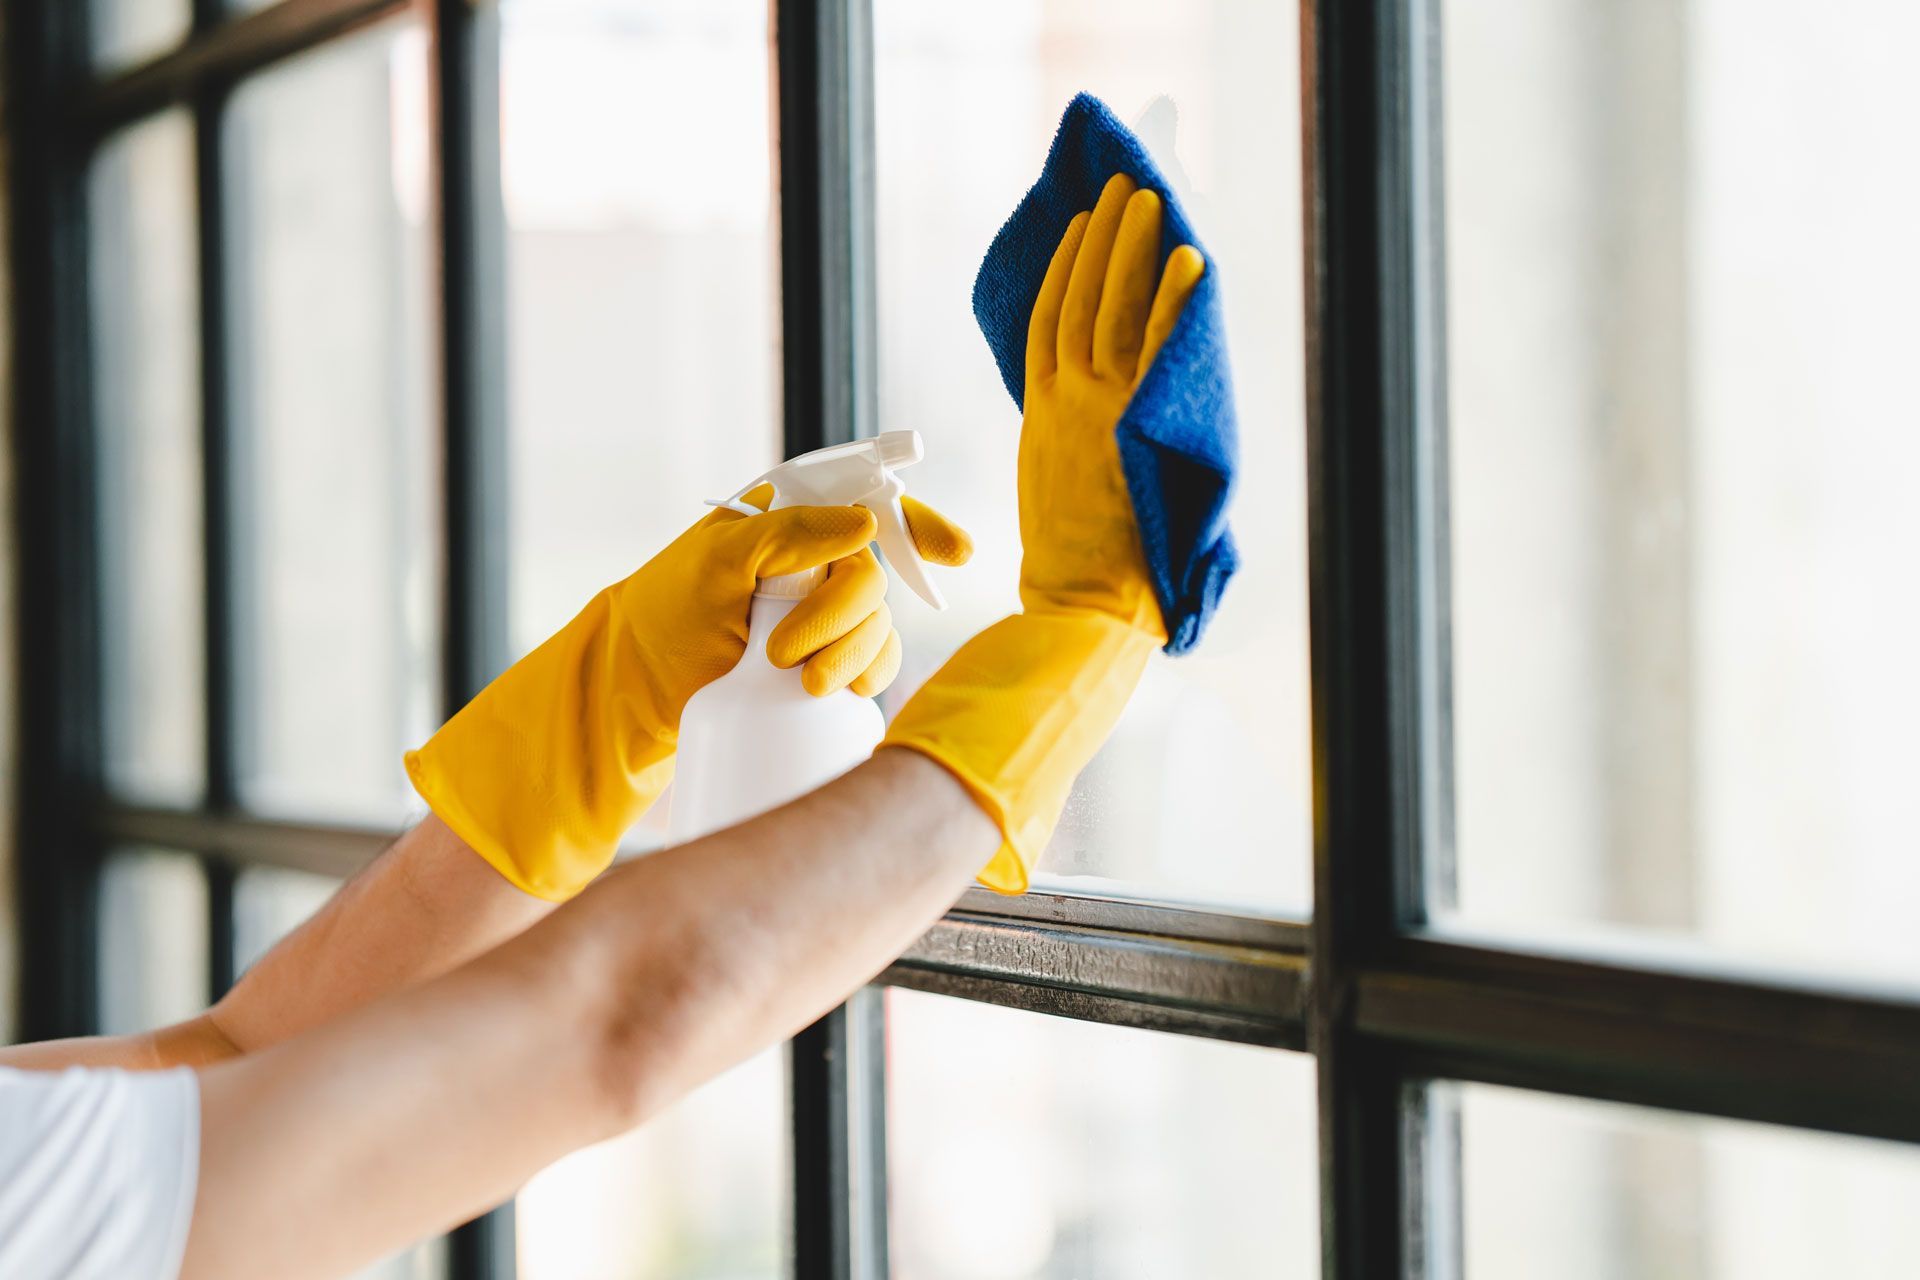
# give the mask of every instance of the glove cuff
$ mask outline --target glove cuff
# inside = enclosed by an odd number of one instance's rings
[[[934,759],[956,777],[1000,828],[1003,844],[977,877],[984,886],[1009,895],[1026,892],[1034,866],[1050,840],[1075,778],[1110,734],[1159,640],[1107,613],[1088,609],[1018,614],[993,625],[969,641],[901,708],[882,745],[906,747]]]
[[[657,798],[671,777],[677,725],[661,725],[657,709],[622,691],[646,688],[647,676],[629,653],[634,647],[613,628],[609,593],[603,592],[571,623],[499,677],[404,761],[413,786],[432,811],[508,881],[534,896],[557,902],[573,896],[611,862],[620,838]]]

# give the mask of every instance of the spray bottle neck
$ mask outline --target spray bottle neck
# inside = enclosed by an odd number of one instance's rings
[[[810,595],[826,577],[827,569],[823,567],[796,573],[763,578],[757,581],[754,593],[755,598],[786,600],[798,600]]]

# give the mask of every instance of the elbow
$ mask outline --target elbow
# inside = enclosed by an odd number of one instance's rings
[[[588,1030],[581,1042],[588,1046],[587,1085],[596,1113],[599,1140],[626,1133],[667,1107],[726,1064],[716,1060],[718,1010],[710,982],[703,977],[693,948],[665,960],[638,982],[629,984],[603,976],[591,1004]]]

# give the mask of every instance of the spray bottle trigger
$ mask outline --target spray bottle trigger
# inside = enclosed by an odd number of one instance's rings
[[[930,579],[909,531],[900,499],[905,490],[904,483],[890,474],[882,490],[863,502],[874,513],[877,528],[876,540],[888,563],[907,587],[935,610],[945,610],[946,603],[936,584]]]

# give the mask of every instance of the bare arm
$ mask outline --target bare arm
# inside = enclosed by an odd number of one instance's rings
[[[184,1023],[136,1035],[81,1038],[0,1049],[0,1065],[29,1069],[57,1069],[75,1065],[146,1070],[182,1065],[201,1066],[275,1043],[395,989],[438,976],[518,933],[553,909],[551,904],[516,890],[433,816],[426,818],[345,885],[318,912],[265,955],[213,1009]]]
[[[268,1050],[204,1069],[201,1178],[184,1274],[191,1277],[335,1275],[488,1207],[559,1155],[631,1127],[738,1060],[807,1024],[888,963],[948,907],[1001,836],[962,787],[939,766],[911,752],[885,750],[841,779],[769,816],[617,869],[538,926],[442,978],[387,997]]]

